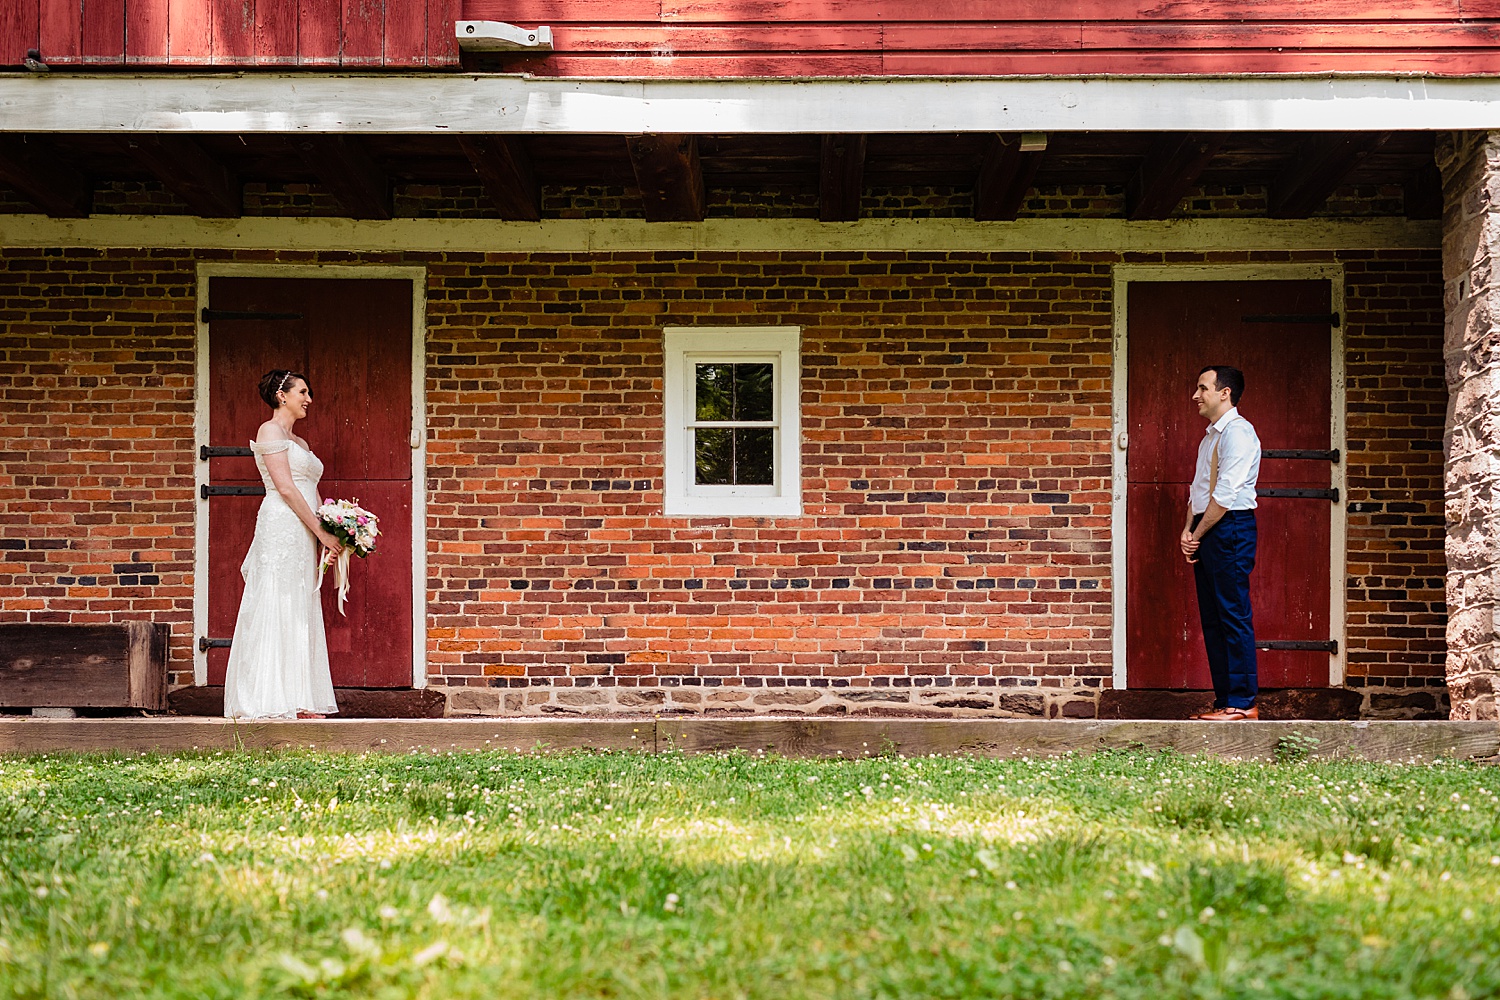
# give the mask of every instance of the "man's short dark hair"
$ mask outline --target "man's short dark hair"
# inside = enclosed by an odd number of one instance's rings
[[[1208,372],[1214,372],[1216,388],[1221,389],[1228,388],[1230,391],[1231,405],[1238,406],[1245,387],[1245,381],[1244,374],[1238,369],[1230,366],[1218,365],[1209,365],[1200,370],[1199,375]]]

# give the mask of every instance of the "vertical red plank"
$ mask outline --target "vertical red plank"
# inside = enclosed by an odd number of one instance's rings
[[[383,54],[382,36],[383,30],[383,0],[343,0],[342,65],[347,67],[378,66],[382,64]]]
[[[454,23],[460,18],[460,0],[427,0],[427,21],[428,37],[426,55],[426,62],[429,67],[456,67],[460,61]]]
[[[342,23],[342,0],[299,0],[298,43],[299,65],[338,65],[341,57]]]
[[[39,15],[40,49],[44,62],[62,64],[75,64],[79,61],[82,27],[82,0],[42,0]]]
[[[298,16],[298,6],[289,0],[261,0],[255,7],[255,64],[262,66],[288,66],[297,64]]]
[[[384,6],[384,49],[382,65],[391,68],[405,68],[420,67],[425,64],[425,53],[427,38],[427,4],[421,0],[389,0]]]
[[[203,65],[210,62],[212,55],[212,21],[210,9],[202,0],[169,0],[168,47],[171,64],[176,65]]]
[[[212,0],[212,63],[216,65],[244,65],[253,64],[255,51],[255,0]],[[270,3],[276,0],[266,0]]]
[[[125,10],[125,60],[127,64],[164,64],[168,55],[170,4],[169,0],[130,0]]]
[[[28,50],[40,48],[40,0],[6,0],[0,3],[0,66],[18,66],[22,64]]]
[[[125,55],[125,0],[84,0],[80,51],[81,61],[87,64],[123,64]]]

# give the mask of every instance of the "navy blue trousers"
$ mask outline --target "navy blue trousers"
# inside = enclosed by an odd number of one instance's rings
[[[1253,510],[1228,511],[1201,540],[1193,568],[1202,630],[1215,693],[1215,707],[1248,708],[1254,704],[1258,690],[1257,661],[1248,579],[1254,566],[1257,542],[1256,520]],[[1196,515],[1191,523],[1195,529],[1202,515]]]

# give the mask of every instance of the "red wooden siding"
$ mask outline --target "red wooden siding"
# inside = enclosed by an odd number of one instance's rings
[[[39,50],[45,63],[55,66],[351,67],[410,69],[458,66],[458,53],[453,25],[458,13],[458,0],[0,0],[0,66],[20,65],[28,50]]]
[[[720,77],[1059,75],[1122,74],[1163,75],[1358,72],[1462,76],[1500,73],[1500,0],[1414,0],[1409,4],[1329,0],[1010,0],[1003,4],[973,0],[324,0],[0,0],[0,65],[19,65],[28,49],[39,49],[46,63],[61,66],[158,66],[416,68],[459,66],[452,22],[459,17],[553,27],[553,53],[486,55],[483,66],[553,76]]]
[[[1008,0],[1004,4],[974,0],[538,0],[462,0],[462,17],[553,27],[554,52],[493,57],[506,69],[553,76],[738,77],[1294,73],[1361,72],[1467,75],[1500,73],[1500,0],[1415,0],[1407,4],[1332,0]]]

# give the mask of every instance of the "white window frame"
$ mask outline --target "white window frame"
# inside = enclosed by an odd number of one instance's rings
[[[664,327],[664,513],[668,516],[735,516],[790,517],[801,516],[800,419],[800,326],[777,326],[771,327]],[[772,485],[699,485],[694,482],[695,456],[692,444],[695,412],[693,366],[702,363],[745,363],[770,362],[775,366],[773,411],[775,476]]]

